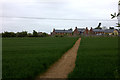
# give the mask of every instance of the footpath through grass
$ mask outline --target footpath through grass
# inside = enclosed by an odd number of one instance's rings
[[[82,38],[78,52],[76,63],[76,66],[73,72],[69,74],[69,78],[118,78],[118,73],[117,71],[119,67],[118,66],[118,38],[116,37],[82,37]]]
[[[2,51],[3,49],[2,55],[3,61],[2,65],[3,71],[2,75],[3,79],[10,78],[33,78],[41,73],[43,73],[47,68],[48,70],[49,66],[59,59],[67,50],[71,48],[78,38],[67,37],[57,38],[51,37],[48,37],[44,38],[3,38]]]

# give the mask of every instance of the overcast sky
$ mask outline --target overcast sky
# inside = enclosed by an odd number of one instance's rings
[[[12,22],[13,18],[18,18],[36,19],[40,19],[40,22],[43,19],[49,19],[47,20],[56,19],[68,19],[75,20],[73,19],[88,20],[112,20],[109,18],[111,18],[110,14],[118,11],[118,0],[0,0],[0,4],[3,4],[0,7],[0,17],[1,19],[0,24],[2,27],[3,28],[2,31],[20,31],[16,29],[9,28],[12,26],[18,25],[18,20],[20,23],[20,20],[16,19],[17,20],[13,19],[15,20]],[[41,31],[45,31],[50,32],[50,29],[53,28],[53,27],[50,28],[45,30],[46,27],[47,29],[47,26],[52,26],[50,25],[49,24],[48,23],[53,24],[54,22],[53,20],[52,23],[51,23],[48,21],[44,22],[46,20],[42,21],[44,23],[43,26],[41,22],[42,27],[39,26],[39,28],[43,29],[44,30]],[[39,30],[37,26],[34,22],[36,21],[31,21],[31,23],[33,22],[35,24],[37,28],[35,28],[35,29]],[[110,22],[110,25],[108,26],[114,26],[115,24]],[[21,22],[21,26],[22,25],[25,27],[24,24],[26,23]],[[72,24],[72,28],[74,26],[77,26],[78,22],[76,25],[73,25],[76,23]],[[29,24],[29,27],[29,28],[34,29],[31,24],[31,28]],[[29,31],[32,31],[29,29],[27,29],[28,27],[24,28]],[[43,28],[44,24],[47,24],[44,29]],[[56,24],[54,27],[55,28],[57,28],[58,25]],[[88,24],[88,26],[93,24],[95,23],[90,23],[92,24]],[[64,20],[63,23],[64,24],[65,24]],[[24,22],[26,21],[22,20],[21,21],[25,21]],[[5,19],[8,18],[10,19]],[[66,24],[68,24],[67,22]],[[9,24],[10,26],[8,26]],[[11,25],[10,24],[11,22]]]

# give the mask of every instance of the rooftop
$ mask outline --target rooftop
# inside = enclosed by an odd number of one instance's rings
[[[56,33],[72,33],[72,30],[55,30]]]
[[[107,33],[111,33],[116,29],[107,29],[103,32]]]
[[[93,29],[93,32],[104,32],[106,30],[100,29]]]
[[[84,32],[85,30],[85,28],[78,28],[78,32]]]

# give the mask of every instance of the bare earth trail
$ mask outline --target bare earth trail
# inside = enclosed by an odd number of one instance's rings
[[[73,71],[73,70],[75,66],[75,64],[77,53],[80,43],[81,38],[79,38],[71,49],[66,52],[61,58],[48,69],[44,74],[40,75],[37,79],[44,78],[67,78],[68,74]]]

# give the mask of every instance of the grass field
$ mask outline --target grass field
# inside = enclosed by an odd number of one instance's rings
[[[118,72],[117,74],[118,65],[119,61],[118,63],[118,38],[116,37],[83,37],[81,41],[80,46],[78,52],[76,63],[76,66],[73,72],[69,74],[69,78],[118,78]]]
[[[2,47],[3,53],[2,51],[3,64],[2,62],[3,71],[2,75],[3,79],[8,78],[33,78],[38,75],[42,73],[47,69],[49,68],[49,66],[59,59],[63,54],[65,52],[69,49],[71,48],[78,38],[66,37],[59,38],[47,37],[45,38],[3,38]]]

